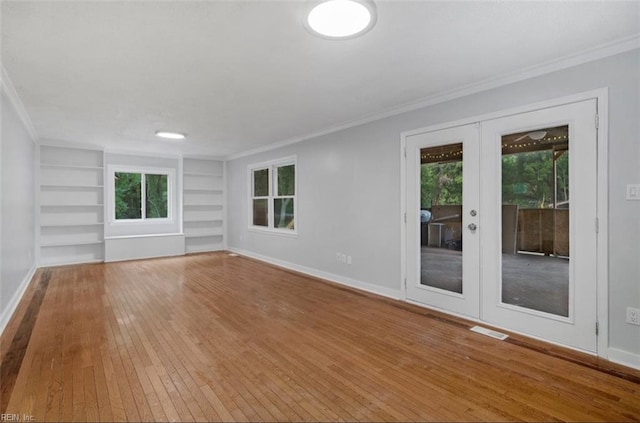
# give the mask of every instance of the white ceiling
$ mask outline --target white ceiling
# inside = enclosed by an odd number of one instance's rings
[[[377,1],[378,23],[367,35],[343,42],[313,37],[301,24],[307,4],[302,1],[4,1],[1,9],[2,62],[40,138],[97,145],[113,149],[224,156],[311,134],[384,112],[398,106],[505,75],[637,35],[640,31],[640,1],[540,2]],[[180,142],[160,141],[153,135],[157,129],[188,132],[188,140]]]

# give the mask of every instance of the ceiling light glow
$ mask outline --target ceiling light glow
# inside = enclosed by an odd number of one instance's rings
[[[363,34],[372,28],[376,21],[375,6],[371,0],[326,0],[315,4],[308,15],[306,23],[309,29],[315,33],[328,38],[339,39],[350,38],[358,36]]]
[[[162,138],[176,140],[181,140],[186,138],[186,134],[179,133],[175,132],[163,131],[156,131],[155,135]]]

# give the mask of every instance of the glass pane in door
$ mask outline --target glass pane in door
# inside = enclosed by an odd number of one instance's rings
[[[452,144],[421,149],[421,196],[420,243],[421,247],[420,274],[420,284],[427,286],[462,294],[462,255],[463,251],[462,226],[463,166],[462,158],[463,143]]]
[[[565,317],[569,316],[569,155],[568,125],[506,135],[502,137],[502,302],[508,304]]]

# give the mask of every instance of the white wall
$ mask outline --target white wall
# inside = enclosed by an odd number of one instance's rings
[[[34,200],[34,185],[35,147],[30,135],[4,91],[1,95],[1,136],[0,140],[1,180],[0,200],[1,204],[0,229],[0,331],[4,328],[26,285],[34,267],[34,224],[35,205]]]
[[[629,52],[399,115],[259,154],[229,161],[227,165],[228,221],[228,248],[246,251],[319,271],[369,283],[386,292],[400,292],[400,179],[399,132],[452,121],[609,86],[610,101],[609,152],[609,233],[610,237],[609,302],[610,347],[640,356],[640,327],[625,324],[625,309],[628,305],[640,308],[640,202],[625,201],[625,184],[640,183],[640,50]],[[287,238],[247,231],[247,164],[293,155],[298,155],[298,238]],[[336,252],[352,255],[354,263],[350,266],[336,262]]]

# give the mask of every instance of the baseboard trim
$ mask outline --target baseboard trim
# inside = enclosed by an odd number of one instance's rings
[[[270,264],[293,271],[353,288],[382,296],[396,300],[399,300],[401,296],[401,291],[383,287],[373,284],[354,279],[349,278],[312,268],[281,260],[249,251],[230,247],[227,251],[258,260]]]
[[[0,336],[3,334],[11,318],[15,312],[31,281],[34,275],[37,268],[35,265],[33,265],[21,283],[18,289],[14,294],[6,308],[0,316]]]
[[[615,363],[619,364],[639,370],[640,370],[640,354],[636,354],[632,353],[622,350],[614,348],[608,347],[608,360]]]

